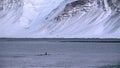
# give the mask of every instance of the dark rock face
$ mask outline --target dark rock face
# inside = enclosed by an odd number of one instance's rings
[[[74,16],[81,11],[86,11],[87,13],[87,11],[86,7],[89,7],[91,6],[85,6],[85,4],[90,3],[94,2],[92,1],[94,0],[76,0],[78,1],[74,1],[70,3],[66,4],[66,5],[63,11],[59,16],[55,17],[55,20],[58,21],[59,21],[65,18],[72,16]],[[82,6],[84,6],[86,8],[81,9]]]
[[[116,11],[120,11],[120,0],[107,0],[108,3],[112,10]]]
[[[4,10],[2,9],[4,8],[0,6],[0,11]]]
[[[94,1],[92,0],[78,0],[67,4],[66,6],[70,6],[75,7],[78,5],[83,5],[90,2],[90,3]]]
[[[113,6],[114,6],[116,11],[120,11],[120,0],[112,0]]]
[[[9,12],[10,10],[14,10],[15,9],[16,10],[23,5],[22,0],[0,0],[0,17],[6,16]]]
[[[55,18],[55,22],[56,20],[59,21],[63,19],[68,17],[73,16],[79,12],[83,11],[88,12],[89,10],[89,8],[90,10],[92,6],[88,5],[85,5],[89,3],[90,4],[96,3],[98,8],[102,8],[104,11],[108,11],[106,10],[110,7],[106,7],[106,5],[110,6],[113,11],[120,11],[120,0],[77,0],[72,2],[71,2],[67,4],[66,5],[63,11],[56,17]]]
[[[66,6],[70,6],[74,7],[78,5],[84,5],[86,2],[83,0],[77,0],[79,1],[75,1],[66,5]]]

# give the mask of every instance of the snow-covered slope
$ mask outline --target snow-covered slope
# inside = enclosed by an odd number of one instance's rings
[[[34,37],[38,38],[47,37],[53,37],[72,38],[120,38],[120,0],[0,0],[0,37]]]

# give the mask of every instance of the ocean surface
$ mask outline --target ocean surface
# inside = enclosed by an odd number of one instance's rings
[[[28,41],[7,41],[3,40],[5,41],[0,41],[0,68],[120,68],[120,43],[118,42],[81,42],[69,42],[71,41],[65,42],[61,42],[56,40],[52,41],[39,41],[41,40],[35,41],[32,40]]]

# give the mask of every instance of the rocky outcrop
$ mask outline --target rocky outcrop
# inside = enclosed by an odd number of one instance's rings
[[[2,17],[6,16],[9,12],[13,10],[17,10],[19,7],[23,6],[23,3],[22,2],[24,1],[20,0],[0,0],[0,17]]]

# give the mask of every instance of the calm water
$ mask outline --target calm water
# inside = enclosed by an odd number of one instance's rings
[[[5,42],[0,42],[0,68],[120,68],[120,43],[104,43],[86,42],[56,42],[38,41],[14,41],[10,42],[6,41],[7,42],[3,41]],[[47,52],[47,55],[44,54]]]

